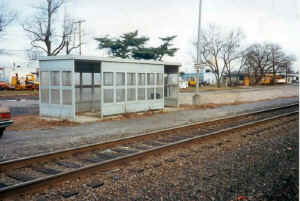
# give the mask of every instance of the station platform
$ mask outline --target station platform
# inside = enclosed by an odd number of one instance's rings
[[[56,151],[81,145],[99,143],[121,138],[145,133],[151,131],[187,124],[193,122],[202,122],[232,115],[238,114],[285,105],[293,103],[300,102],[298,97],[292,98],[284,98],[237,105],[229,105],[211,109],[182,110],[178,111],[170,111],[166,113],[160,113],[145,117],[120,120],[105,121],[101,122],[83,124],[78,126],[70,127],[59,127],[52,129],[39,129],[28,131],[7,131],[0,141],[0,161],[4,161],[51,151]]]

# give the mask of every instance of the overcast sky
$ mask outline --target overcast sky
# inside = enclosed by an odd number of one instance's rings
[[[191,0],[187,1],[177,0],[129,0],[125,1],[119,0],[90,0],[86,1],[78,0],[69,0],[66,6],[67,11],[75,18],[87,20],[83,25],[85,35],[84,40],[86,44],[83,48],[83,55],[103,56],[103,53],[96,49],[97,44],[93,39],[94,37],[108,35],[117,36],[126,32],[138,30],[141,35],[145,35],[151,38],[150,45],[159,45],[158,37],[165,36],[174,35],[178,36],[174,42],[176,47],[181,48],[174,58],[169,58],[167,60],[181,62],[184,70],[191,71],[193,64],[192,58],[193,50],[192,43],[195,39],[197,35],[198,7],[199,0]],[[261,42],[265,41],[278,43],[289,53],[296,55],[297,59],[300,60],[300,0],[294,0],[203,0],[203,5],[202,24],[204,28],[209,24],[213,23],[228,28],[241,28],[244,32],[246,36],[244,43],[249,44],[253,42]],[[0,65],[24,61],[23,50],[30,47],[28,41],[19,24],[15,22],[7,31],[6,35],[1,37],[0,42],[0,49],[8,49],[17,55],[5,56],[0,56]],[[9,7],[18,11],[19,15],[19,21],[29,18],[33,13],[32,6],[41,0],[14,0],[9,2]],[[296,65],[300,66],[299,60]]]

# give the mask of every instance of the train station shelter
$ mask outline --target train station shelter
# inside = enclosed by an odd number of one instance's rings
[[[181,64],[143,60],[133,60],[127,59],[78,56],[52,56],[40,58],[39,62],[40,68],[40,114],[41,116],[75,120],[77,116],[88,114],[92,114],[101,117],[119,114],[145,111],[152,110],[160,110],[167,106],[178,106],[178,74]]]

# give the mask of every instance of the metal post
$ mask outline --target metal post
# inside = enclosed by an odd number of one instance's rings
[[[197,75],[196,88],[196,92],[198,95],[199,91],[200,76],[201,60],[201,46],[200,42],[201,38],[201,24],[202,8],[202,0],[200,0],[199,5],[199,14],[198,29],[198,33],[197,50],[197,62],[196,66],[195,66],[197,70]]]
[[[94,102],[95,88],[95,79],[94,72],[92,72],[92,85],[91,94],[92,92],[91,97],[92,102],[91,105],[92,109],[90,110],[93,112],[95,112],[94,106]]]
[[[78,23],[79,29],[78,33],[79,35],[79,55],[81,55],[82,51],[81,52],[82,40],[82,34],[81,25],[84,21],[85,23],[85,20],[80,20],[73,23]]]
[[[286,84],[288,84],[288,64],[286,64]]]
[[[79,21],[79,55],[81,55],[81,39],[82,41],[81,36],[81,25],[82,21]]]
[[[81,71],[80,74],[80,90],[79,95],[80,93],[79,101],[80,103],[83,99],[83,75]]]

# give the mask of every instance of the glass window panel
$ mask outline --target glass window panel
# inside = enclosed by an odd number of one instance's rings
[[[154,88],[148,88],[147,91],[147,96],[148,100],[154,100]]]
[[[49,104],[49,89],[41,89],[41,103],[44,103]]]
[[[127,100],[130,101],[135,101],[136,99],[136,89],[134,88],[131,88],[127,89]]]
[[[163,97],[163,88],[159,87],[161,88],[156,88],[156,99],[162,99]]]
[[[62,91],[63,95],[62,93],[63,97],[62,95],[63,101],[63,105],[72,105],[72,90],[64,90]]]
[[[60,91],[57,89],[51,89],[51,104],[60,104]]]
[[[90,101],[92,98],[92,89],[90,88],[83,88],[82,91],[82,95],[81,100],[84,101]]]
[[[113,73],[111,72],[104,72],[104,81],[103,79],[104,83],[104,86],[113,86],[114,81],[113,77]]]
[[[104,103],[113,103],[114,101],[114,89],[104,89],[104,95],[103,93],[104,97]]]
[[[156,84],[159,85],[163,85],[163,74],[161,73],[157,73],[157,76],[156,79],[157,77],[156,81],[157,79]]]
[[[147,74],[143,73],[139,73],[138,76],[138,85],[140,86],[144,86],[145,84],[145,75]]]
[[[82,81],[83,85],[92,85],[92,73],[82,73]]]
[[[51,74],[51,86],[59,86],[60,84],[60,78],[59,75],[60,77],[60,72],[58,71],[52,71]]]
[[[138,100],[145,100],[145,88],[138,88]]]
[[[136,84],[136,74],[134,73],[127,73],[127,85],[130,86],[135,86]]]
[[[72,72],[70,71],[63,71],[62,74],[62,78],[63,86],[72,86]]]
[[[147,84],[150,85],[154,85],[155,83],[155,74],[153,73],[147,73]]]
[[[117,73],[116,74],[116,85],[119,86],[125,86],[125,73],[119,72]]]
[[[49,72],[42,71],[40,74],[41,74],[40,77],[40,81],[41,87],[49,87],[49,83],[50,85],[49,80]]]
[[[99,73],[95,73],[94,76],[94,81],[95,85],[101,85],[101,74]]]
[[[116,101],[119,102],[125,102],[125,89],[116,89]]]

